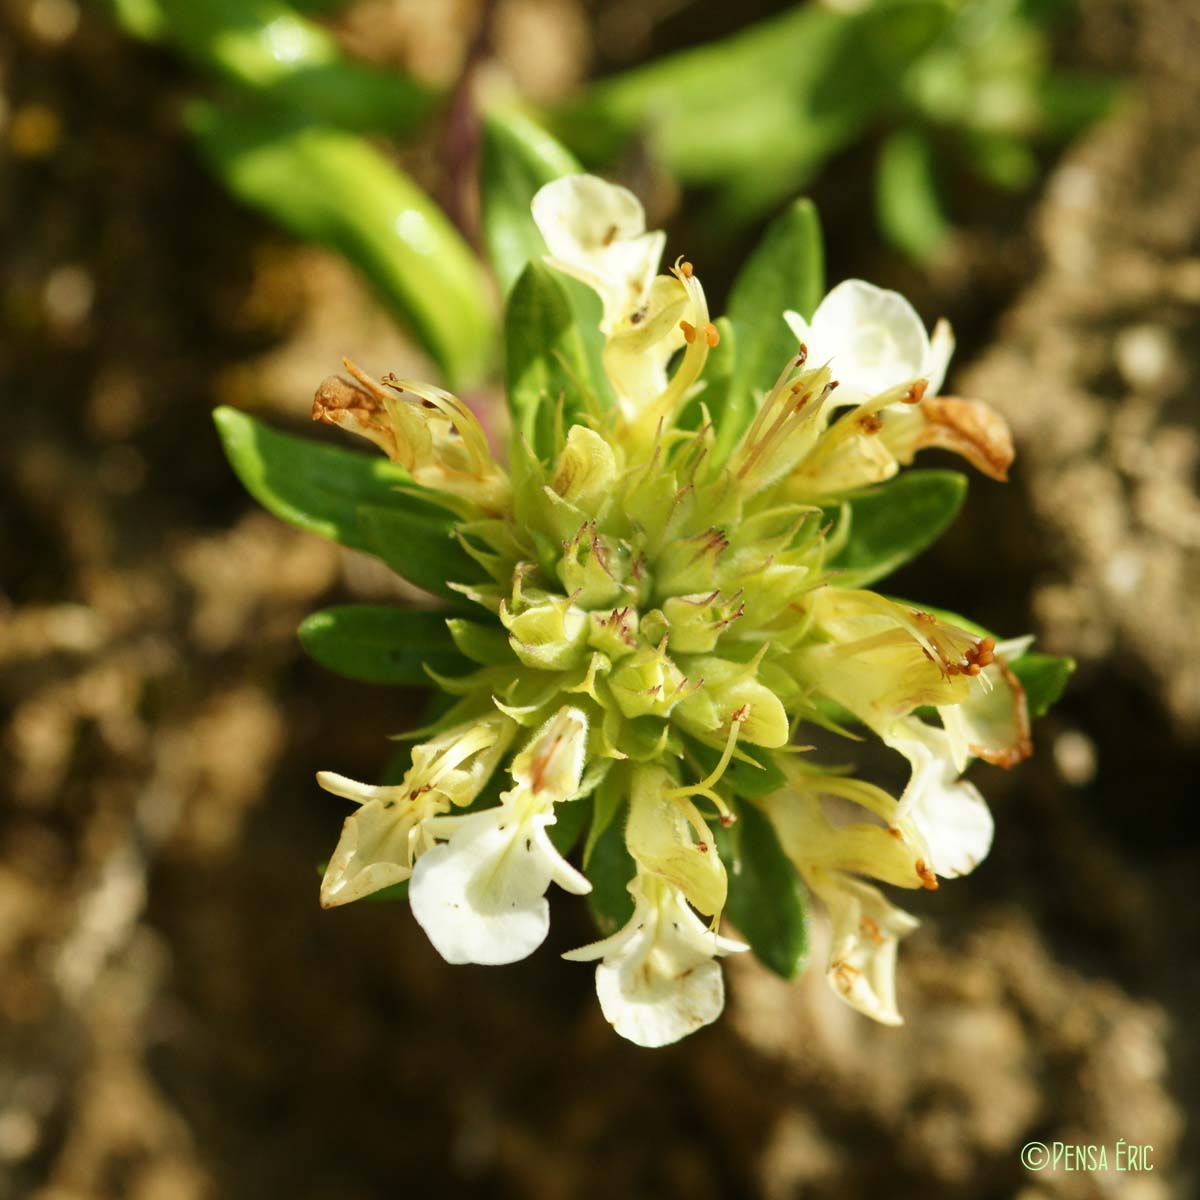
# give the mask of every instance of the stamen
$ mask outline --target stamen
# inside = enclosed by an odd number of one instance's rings
[[[689,261],[684,260],[679,267],[680,274],[686,278],[690,278],[693,276],[694,270],[693,264]]]
[[[882,945],[885,941],[877,921],[865,914],[860,917],[860,927],[863,933],[878,945]]]
[[[704,327],[705,340],[708,347],[712,349],[718,345],[720,340],[720,334],[716,327],[710,323],[706,323]]]
[[[679,326],[683,333],[686,343],[690,345],[695,341],[696,333],[695,326],[685,320],[680,320]]]

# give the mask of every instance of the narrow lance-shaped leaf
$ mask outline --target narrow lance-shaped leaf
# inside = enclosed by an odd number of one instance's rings
[[[505,335],[506,387],[514,428],[526,438],[539,457],[548,457],[553,451],[558,408],[562,403],[564,428],[586,407],[583,394],[588,374],[582,345],[566,291],[554,273],[539,261],[528,264],[513,289],[506,314]]]
[[[580,172],[578,161],[560,143],[528,117],[510,110],[488,112],[483,118],[481,181],[481,225],[488,253],[503,291],[507,294],[529,261],[539,261],[548,249],[531,216],[531,200],[542,186],[561,176]]]
[[[213,414],[227,459],[249,493],[276,516],[298,527],[356,549],[373,552],[373,545],[359,523],[358,508],[365,503],[402,506],[408,501],[395,489],[412,483],[405,470],[378,456],[369,456],[311,440],[276,432],[246,413],[223,406]]]
[[[588,162],[610,162],[636,136],[654,147],[655,160],[681,181],[713,190],[716,220],[744,221],[756,218],[796,192],[831,155],[865,133],[881,109],[902,104],[909,66],[936,40],[953,15],[954,6],[938,0],[907,0],[903,3],[870,4],[858,12],[834,12],[832,6],[804,3],[727,38],[662,58],[596,83],[555,115],[555,130]]]
[[[910,470],[872,488],[847,497],[843,511],[843,520],[848,509],[849,530],[848,539],[830,564],[841,570],[839,585],[851,587],[864,587],[896,570],[936,541],[956,516],[966,496],[967,480],[960,472],[942,470]]]
[[[470,249],[434,203],[376,149],[358,137],[277,112],[227,112],[209,104],[195,104],[189,111],[189,122],[210,165],[236,196],[266,213],[297,236],[333,246],[364,274],[392,309],[408,323],[454,387],[477,382],[487,371],[494,349],[494,323],[487,280]]]
[[[478,563],[468,555],[456,537],[452,516],[425,507],[393,505],[363,505],[358,510],[358,519],[370,552],[378,556],[399,575],[420,588],[459,603],[463,602],[462,596],[448,585],[484,581],[485,573]]]
[[[570,152],[527,116],[507,109],[491,111],[484,116],[481,176],[481,221],[485,244],[503,293],[509,294],[528,263],[541,263],[548,249],[532,218],[531,206],[534,195],[544,184],[582,169]],[[587,366],[586,378],[601,405],[607,405],[609,388],[601,360],[606,339],[599,328],[601,313],[600,299],[586,284],[563,275],[556,276],[570,303]]]
[[[876,211],[880,228],[892,244],[918,262],[927,259],[940,249],[950,232],[950,225],[942,210],[937,184],[933,149],[926,134],[918,128],[912,127],[894,132],[884,144],[878,161],[876,183]]]
[[[448,581],[477,582],[484,573],[454,539],[452,517],[443,510],[408,493],[414,486],[406,472],[381,456],[371,456],[275,431],[239,410],[225,407],[215,410],[214,418],[227,458],[246,490],[270,512],[301,529],[380,557],[399,574],[421,588],[453,598],[458,595],[446,586]]]
[[[730,297],[728,314],[734,330],[736,359],[717,436],[717,459],[725,458],[752,417],[759,400],[797,349],[796,339],[784,319],[785,310],[796,310],[809,319],[824,293],[824,257],[821,230],[815,207],[805,198],[792,203],[772,224],[734,283]]]
[[[168,41],[198,66],[279,106],[354,130],[380,132],[397,138],[410,132],[431,114],[436,100],[430,90],[398,71],[378,69],[345,57],[331,33],[278,0],[106,0],[118,20],[135,36]]]
[[[440,614],[387,606],[351,605],[331,608],[311,614],[299,625],[298,636],[306,652],[319,664],[341,675],[366,682],[394,686],[425,686],[429,681],[424,664],[443,674],[463,673],[472,668],[457,649]]]
[[[731,828],[716,830],[717,848],[727,866],[729,884],[725,913],[764,964],[787,980],[795,977],[804,967],[808,951],[806,890],[783,851],[768,818],[751,803],[735,802],[738,820]]]

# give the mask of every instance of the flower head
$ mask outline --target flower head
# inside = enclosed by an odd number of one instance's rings
[[[717,932],[736,880],[721,839],[746,803],[761,807],[765,828],[829,912],[835,933],[828,977],[840,997],[881,1022],[898,1023],[893,980],[897,944],[915,923],[865,880],[925,889],[975,868],[991,844],[992,818],[974,786],[960,778],[970,756],[1010,766],[1030,751],[1025,697],[1008,661],[1023,652],[942,616],[852,585],[837,564],[858,490],[887,479],[928,444],[951,449],[1000,477],[1012,456],[1002,420],[981,406],[939,395],[953,341],[943,321],[931,337],[903,298],[855,280],[833,289],[809,320],[785,314],[803,343],[753,397],[744,421],[707,389],[706,362],[719,337],[691,262],[657,274],[664,245],[630,192],[590,176],[568,176],[542,188],[532,206],[553,267],[586,283],[600,295],[609,404],[588,396],[537,445],[515,436],[506,464],[495,461],[469,408],[440,389],[362,373],[321,385],[313,415],[366,436],[407,471],[415,488],[456,514],[458,543],[481,568],[473,578],[448,580],[478,612],[448,621],[456,642],[476,666],[440,683],[461,698],[452,718],[416,751],[403,785],[378,789],[323,774],[322,786],[359,802],[326,873],[323,901],[338,904],[410,876],[411,911],[448,962],[506,963],[526,956],[547,937],[550,883],[580,895],[592,890],[584,871],[618,871],[592,902],[613,905],[627,879],[633,909],[609,922],[610,936],[567,957],[598,960],[597,989],[603,1013],[621,1035],[646,1046],[667,1044],[714,1020],[724,1004],[720,956],[746,947]],[[909,759],[912,779],[899,799],[842,769],[810,763],[792,736],[807,721],[842,733],[854,721]],[[507,788],[488,806],[488,780],[516,745]],[[573,831],[591,821],[582,871],[570,862]],[[600,842],[616,868],[595,866]]]

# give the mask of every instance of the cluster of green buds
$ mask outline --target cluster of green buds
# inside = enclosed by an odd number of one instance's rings
[[[893,977],[898,943],[917,923],[874,885],[928,889],[972,870],[989,851],[994,824],[982,796],[962,775],[972,757],[1009,767],[1031,753],[1027,697],[1012,667],[1028,640],[1002,643],[943,614],[865,590],[844,556],[853,509],[844,500],[891,478],[925,446],[954,450],[991,477],[1003,479],[1013,452],[1004,422],[986,406],[939,394],[954,341],[944,321],[931,335],[903,297],[854,280],[834,288],[807,319],[792,311],[775,314],[795,332],[793,349],[743,420],[710,406],[722,338],[691,262],[658,274],[666,235],[646,230],[642,206],[628,190],[579,174],[548,183],[533,199],[533,217],[549,251],[546,264],[600,295],[604,393],[575,378],[569,405],[551,370],[537,418],[514,430],[506,463],[497,462],[471,409],[438,387],[359,371],[323,382],[313,417],[367,437],[407,474],[402,489],[453,514],[450,532],[479,571],[447,582],[461,604],[444,622],[470,669],[451,676],[429,670],[454,703],[417,744],[401,782],[377,787],[323,772],[321,786],[356,803],[326,869],[320,897],[328,907],[404,884],[415,917],[446,961],[497,964],[524,959],[547,937],[549,885],[592,897],[604,939],[568,953],[570,959],[599,960],[595,980],[603,1015],[621,1035],[645,1047],[669,1044],[717,1018],[725,1001],[719,957],[749,948],[718,930],[727,911],[746,940],[793,908],[805,888],[823,902],[833,927],[827,978],[840,998],[877,1021],[899,1024]],[[798,739],[806,724],[853,737],[870,730],[912,765],[899,798],[837,766],[821,765]]]

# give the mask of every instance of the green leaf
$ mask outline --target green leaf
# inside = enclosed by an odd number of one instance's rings
[[[548,837],[559,854],[565,857],[569,855],[581,837],[592,811],[591,797],[586,797],[555,804],[554,808],[555,822],[547,827]]]
[[[1128,94],[1127,85],[1114,77],[1074,71],[1061,71],[1050,74],[1040,81],[1038,98],[1042,124],[1052,137],[1065,140],[1078,134],[1088,125],[1111,112],[1117,104],[1125,100]]]
[[[548,250],[531,216],[532,198],[544,184],[563,176],[581,171],[578,160],[548,133],[525,115],[507,109],[487,112],[483,119],[481,179],[481,222],[485,245],[503,292],[507,295],[529,261],[539,261]]]
[[[824,293],[824,270],[822,234],[816,208],[807,198],[793,202],[771,225],[732,286],[728,314],[734,331],[735,363],[722,418],[717,430],[717,459],[724,459],[755,413],[760,394],[767,391],[799,346],[782,313],[791,308],[809,319]]]
[[[297,633],[306,652],[319,664],[342,675],[366,682],[396,686],[427,686],[430,680],[423,667],[427,664],[442,674],[464,673],[470,666],[455,646],[440,614],[384,606],[352,605],[331,608],[311,614],[301,624]]]
[[[209,165],[238,199],[260,210],[296,236],[331,246],[361,271],[395,313],[408,323],[454,387],[476,382],[487,374],[495,346],[495,323],[489,297],[489,283],[472,251],[436,205],[368,141],[329,127],[311,124],[291,113],[272,110],[227,111],[208,103],[196,103],[188,110],[188,122]]]
[[[376,549],[359,522],[358,511],[363,504],[396,506],[417,505],[395,489],[412,484],[407,472],[380,456],[368,456],[319,442],[277,432],[245,413],[223,406],[214,411],[214,419],[229,463],[249,493],[276,516],[298,527],[356,549],[372,552]]]
[[[634,138],[651,147],[656,161],[682,182],[714,191],[717,219],[745,221],[762,215],[797,191],[829,157],[866,133],[882,112],[903,106],[906,80],[912,61],[936,40],[953,15],[954,6],[941,1],[905,0],[900,3],[877,3],[849,15],[819,4],[797,5],[730,38],[680,52],[598,82],[555,115],[555,130],[588,162],[611,162]]]
[[[878,162],[876,182],[876,214],[881,229],[890,242],[907,255],[919,261],[927,260],[941,248],[950,232],[950,225],[943,212],[938,190],[933,149],[926,135],[919,128],[909,127],[895,132],[884,143]]]
[[[839,586],[863,587],[891,573],[932,544],[953,521],[966,497],[967,479],[961,472],[942,470],[908,470],[880,485],[849,496],[845,502],[849,509],[849,534],[847,542],[829,564],[844,571],[839,577]]]
[[[728,829],[718,829],[715,835],[718,850],[727,869],[729,888],[725,914],[750,944],[757,957],[770,969],[787,980],[796,977],[804,967],[808,951],[806,891],[796,871],[784,853],[767,816],[754,805],[735,801],[738,821]]]
[[[101,0],[102,6],[110,17],[130,36],[147,41],[158,41],[167,34],[167,20],[160,0]]]
[[[593,887],[587,897],[588,907],[601,934],[606,937],[620,929],[632,916],[634,903],[626,887],[636,873],[636,865],[625,846],[623,810],[621,819],[616,819],[616,814],[609,813],[608,823],[601,834],[594,839],[587,861],[587,876]]]
[[[564,429],[573,423],[578,414],[586,409],[584,394],[588,369],[570,301],[558,277],[541,262],[529,262],[513,289],[506,314],[505,335],[506,392],[515,430],[524,436],[541,459],[555,452],[555,430],[561,402]]]
[[[541,262],[548,249],[531,216],[532,197],[544,184],[582,169],[570,152],[527,116],[510,110],[494,110],[484,115],[481,178],[481,221],[485,244],[503,293],[508,295],[528,263]],[[584,376],[601,405],[609,403],[609,388],[602,361],[605,338],[600,329],[601,303],[595,292],[580,281],[554,273],[569,300],[588,369]]]
[[[1041,653],[1028,653],[1009,665],[1025,691],[1027,708],[1031,719],[1042,717],[1061,697],[1076,667],[1075,659],[1067,657],[1059,657]]]
[[[356,510],[359,524],[365,535],[367,549],[382,559],[391,569],[418,587],[459,603],[463,598],[450,587],[450,583],[471,583],[483,581],[486,577],[482,568],[462,547],[455,536],[455,523],[453,517],[415,502],[406,506],[398,505],[394,501],[386,506],[374,504],[362,505]]]
[[[413,131],[432,111],[435,99],[429,89],[396,70],[381,70],[347,59],[328,30],[298,14],[293,7],[278,0],[148,0],[141,0],[140,7],[158,11],[152,32],[167,39],[196,64],[231,83],[295,111],[345,127],[400,136]]]
[[[594,802],[591,822],[583,854],[583,865],[586,872],[597,842],[612,823],[626,798],[628,789],[628,774],[620,769],[612,769],[599,784],[594,793]]]

